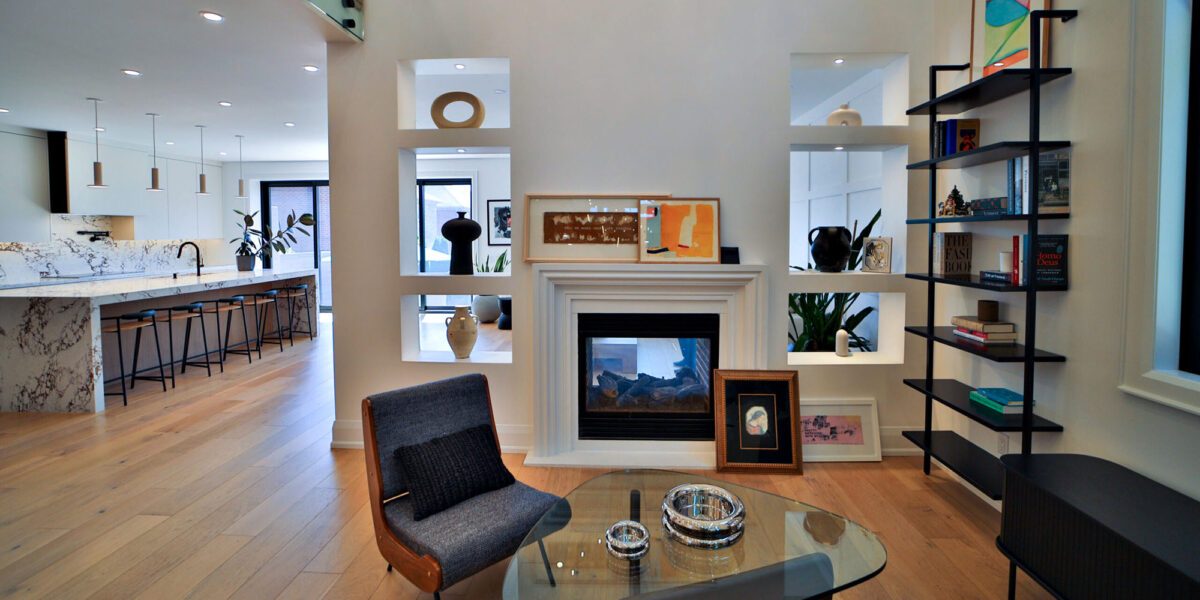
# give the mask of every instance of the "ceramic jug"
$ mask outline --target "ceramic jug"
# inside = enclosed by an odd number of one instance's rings
[[[478,318],[470,313],[470,306],[456,306],[454,315],[446,318],[447,340],[457,359],[465,359],[469,357],[477,340],[478,332]]]
[[[841,272],[846,268],[851,252],[851,233],[848,228],[839,226],[814,227],[809,234],[810,251],[814,265],[819,272]]]

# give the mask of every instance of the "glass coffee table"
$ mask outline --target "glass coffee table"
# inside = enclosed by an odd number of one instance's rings
[[[510,562],[504,582],[504,598],[511,600],[550,598],[616,599],[637,596],[658,598],[824,598],[876,576],[886,565],[886,549],[872,532],[842,517],[803,503],[753,489],[700,476],[661,470],[629,470],[604,474],[580,485],[541,518]],[[662,501],[669,489],[688,483],[717,485],[739,497],[745,508],[744,534],[733,544],[716,550],[687,546],[669,538],[662,522]],[[606,548],[605,533],[612,524],[625,518],[643,523],[650,536],[649,551],[634,561],[613,557]]]

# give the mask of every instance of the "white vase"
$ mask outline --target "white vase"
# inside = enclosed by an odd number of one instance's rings
[[[828,115],[827,120],[827,125],[832,126],[862,126],[862,116],[857,110],[850,108],[848,104],[842,104]]]
[[[850,356],[849,341],[849,335],[847,331],[843,329],[839,329],[835,335],[835,351],[837,356],[842,357],[846,357]]]
[[[479,319],[470,313],[470,307],[465,306],[456,306],[454,315],[446,318],[447,340],[457,359],[468,359],[477,340]]]

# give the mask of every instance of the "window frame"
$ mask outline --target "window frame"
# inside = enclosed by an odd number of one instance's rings
[[[418,211],[417,232],[418,247],[417,266],[418,273],[425,273],[426,248],[424,242],[423,236],[425,228],[425,185],[467,185],[470,191],[469,198],[469,205],[467,214],[474,218],[476,206],[476,192],[475,181],[473,177],[435,176],[431,177],[418,177],[416,181],[417,185],[417,207]],[[426,295],[421,295],[419,299],[418,310],[423,313],[453,312],[454,306],[428,306]]]
[[[1180,317],[1179,370],[1200,376],[1200,273],[1200,199],[1200,123],[1200,38],[1197,11],[1193,9],[1191,21],[1191,41],[1189,71],[1186,175],[1182,259],[1182,287]]]

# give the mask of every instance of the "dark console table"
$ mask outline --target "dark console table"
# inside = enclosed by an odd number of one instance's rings
[[[1010,561],[1009,598],[1015,598],[1015,578],[1017,566],[1058,597],[1075,599],[1200,598],[1200,503],[1115,463],[1089,456],[1062,454],[1005,455],[1001,460],[1005,469],[1001,533],[996,544]],[[1180,457],[1181,463],[1195,466],[1194,457]]]

